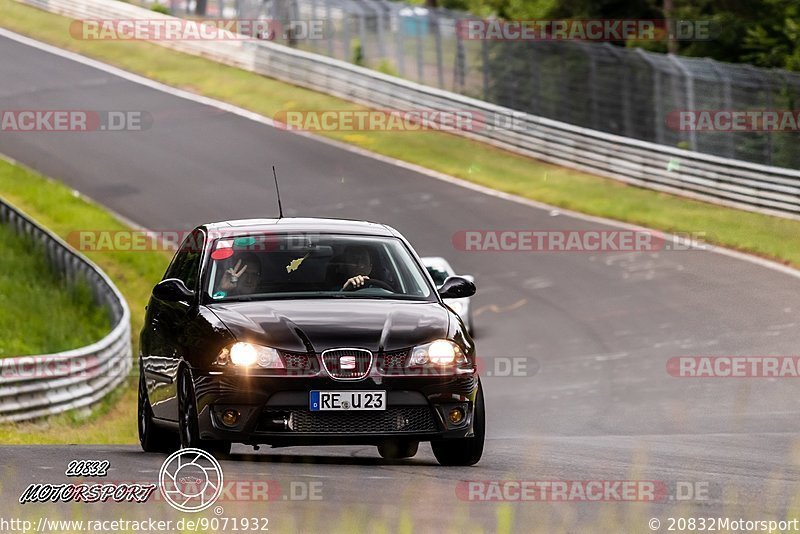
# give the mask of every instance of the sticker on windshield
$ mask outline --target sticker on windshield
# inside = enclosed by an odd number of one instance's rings
[[[234,252],[232,248],[219,248],[213,252],[212,251],[211,257],[213,260],[218,261],[227,259],[233,256]]]
[[[286,267],[287,274],[297,270],[305,259],[310,255],[310,252],[304,255],[303,257],[292,260]]]
[[[239,247],[248,247],[253,245],[256,243],[256,239],[250,235],[246,237],[241,237],[234,240],[234,246]]]

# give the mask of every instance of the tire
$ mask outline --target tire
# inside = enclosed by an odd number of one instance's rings
[[[197,448],[218,456],[227,456],[231,449],[231,442],[218,440],[202,440],[199,436],[199,428],[197,406],[193,383],[190,373],[186,368],[182,366],[178,376],[178,420],[180,448]]]
[[[378,445],[377,448],[379,453],[382,458],[391,460],[398,459],[410,458],[416,455],[418,451],[419,441],[392,440],[390,441],[386,441]]]
[[[470,466],[476,464],[481,458],[484,449],[485,433],[485,407],[482,387],[479,382],[479,388],[476,399],[473,425],[474,437],[454,439],[445,439],[432,441],[431,445],[434,455],[439,463],[444,466]]]
[[[137,415],[139,440],[142,450],[146,452],[156,452],[169,453],[178,449],[178,437],[171,431],[156,426],[153,420],[153,415],[152,408],[149,401],[143,369],[140,364],[140,376],[138,392]]]

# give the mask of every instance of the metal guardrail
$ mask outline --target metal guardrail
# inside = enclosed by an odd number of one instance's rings
[[[263,41],[156,41],[155,43],[184,52],[204,57],[373,107],[396,109],[433,109],[470,112],[487,118],[487,127],[453,132],[540,160],[614,179],[639,186],[744,209],[800,220],[800,171],[724,158],[614,135],[524,113],[457,94],[408,81],[330,58]],[[151,19],[172,17],[115,0],[17,0],[42,9],[79,19]],[[515,126],[511,128],[497,128],[494,117],[513,117]]]
[[[32,419],[94,404],[120,384],[129,374],[132,367],[132,351],[130,335],[130,311],[124,298],[105,273],[90,261],[69,247],[66,243],[15,208],[0,199],[0,224],[8,225],[16,232],[40,246],[50,264],[69,285],[81,280],[87,284],[97,305],[107,309],[111,317],[112,331],[99,341],[78,349],[53,354],[7,358],[0,359],[0,423]]]

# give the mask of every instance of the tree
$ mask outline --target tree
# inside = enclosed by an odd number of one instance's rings
[[[495,16],[507,20],[560,19],[645,19],[684,21],[710,21],[712,33],[709,39],[688,40],[671,42],[635,41],[614,44],[645,48],[654,51],[675,53],[686,56],[707,57],[726,62],[744,62],[764,67],[776,67],[800,72],[800,2],[793,0],[418,0],[430,6],[469,11],[479,17]]]
[[[772,17],[768,19],[761,17],[755,27],[749,28],[744,38],[742,47],[745,52],[742,57],[743,60],[760,66],[781,68],[800,72],[800,6],[795,3],[785,3],[772,0],[767,2],[771,8]]]

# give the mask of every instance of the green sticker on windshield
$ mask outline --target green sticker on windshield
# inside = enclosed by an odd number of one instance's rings
[[[228,294],[224,291],[216,291],[212,296],[213,299],[221,299],[226,297],[227,295]]]
[[[247,237],[240,237],[234,240],[234,245],[238,247],[247,247],[255,244],[256,242],[254,237],[249,236]]]

